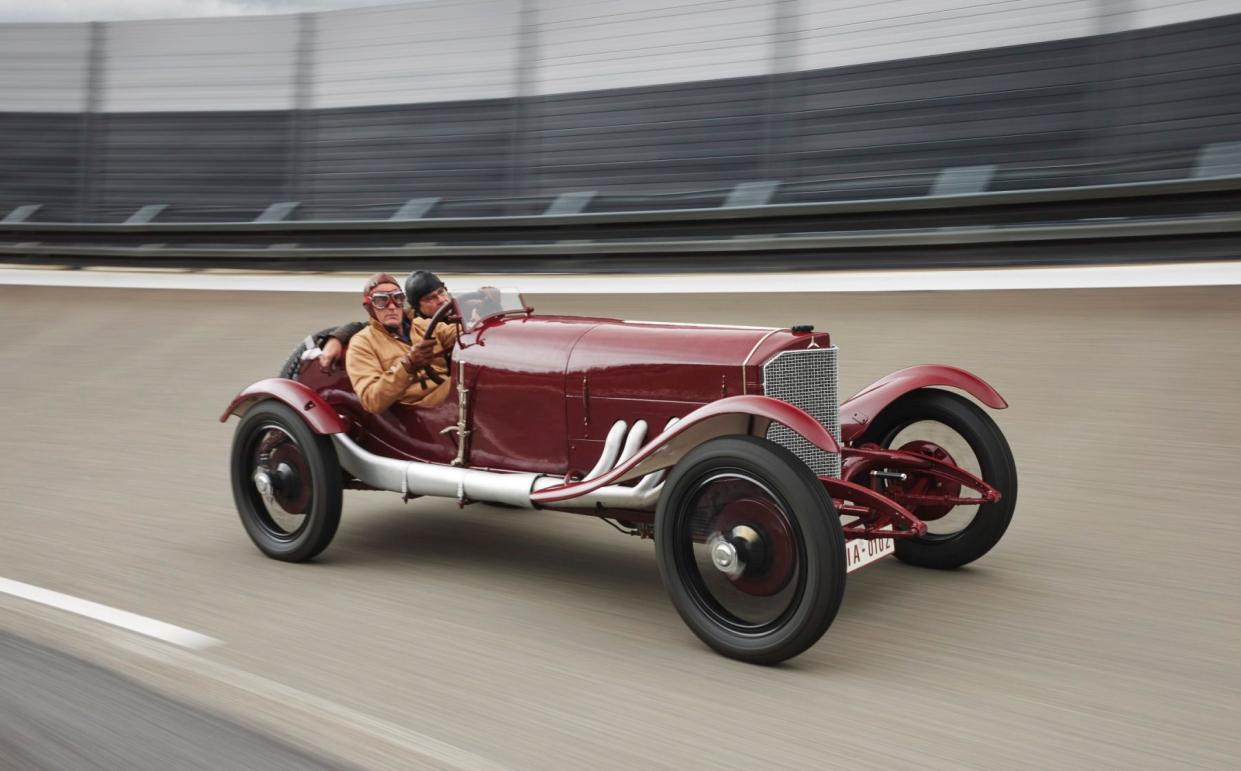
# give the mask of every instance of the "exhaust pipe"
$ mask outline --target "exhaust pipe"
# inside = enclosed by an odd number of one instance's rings
[[[345,434],[330,434],[341,466],[356,478],[371,487],[401,493],[404,497],[427,496],[503,504],[528,509],[538,508],[530,498],[533,491],[563,484],[564,480],[558,477],[528,472],[508,472],[486,471],[415,461],[406,461],[383,457],[367,451]],[[661,492],[663,471],[646,476],[634,486],[609,485],[561,502],[565,508],[594,508],[600,506],[607,509],[653,510]],[[622,448],[620,439],[627,432],[614,426],[609,438],[615,437],[611,451],[606,448],[591,477],[612,470],[620,455],[631,456],[645,436],[645,424],[641,423],[641,437]]]
[[[359,480],[375,488],[399,492],[404,496],[428,496],[492,502],[527,508],[535,508],[529,495],[540,474],[492,472],[414,461],[406,461],[383,457],[365,450],[345,434],[331,434],[342,467]]]

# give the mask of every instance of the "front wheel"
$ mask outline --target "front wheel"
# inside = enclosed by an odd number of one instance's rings
[[[928,454],[951,463],[981,478],[1002,493],[999,502],[977,505],[925,505],[911,507],[914,514],[928,523],[928,532],[920,538],[895,540],[896,558],[912,565],[940,569],[954,569],[979,559],[997,544],[1011,522],[1017,495],[1017,473],[1012,453],[998,425],[980,408],[961,395],[937,389],[921,389],[905,395],[881,412],[859,443]],[[911,473],[907,482],[879,482],[879,489],[900,501],[902,493],[922,491],[960,495],[959,488],[945,489],[943,483]],[[926,489],[938,485],[940,489]]]
[[[292,409],[276,401],[266,401],[253,406],[242,418],[235,433],[231,455],[231,473],[234,498],[243,527],[254,543],[264,554],[275,559],[294,562],[306,561],[318,555],[332,540],[338,527],[342,504],[342,474],[330,438],[314,433]]]
[[[808,467],[788,450],[765,439],[747,436],[731,436],[708,441],[691,452],[674,467],[656,511],[655,536],[661,578],[681,618],[703,642],[725,656],[753,663],[774,664],[797,655],[815,643],[832,623],[842,600],[845,583],[844,538],[839,518],[829,495]]]

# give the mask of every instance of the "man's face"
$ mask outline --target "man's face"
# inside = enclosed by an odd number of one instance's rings
[[[419,310],[425,317],[430,317],[452,298],[444,286],[437,289],[424,295],[419,301]]]
[[[381,283],[371,292],[370,299],[375,318],[390,331],[396,331],[400,329],[403,316],[403,299],[399,302],[396,296],[401,294],[400,288],[391,283]]]

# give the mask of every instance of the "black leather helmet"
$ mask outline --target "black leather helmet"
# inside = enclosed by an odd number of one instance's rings
[[[408,305],[418,315],[422,315],[419,309],[419,301],[427,294],[445,286],[443,282],[433,272],[425,270],[415,270],[405,281],[404,288]]]

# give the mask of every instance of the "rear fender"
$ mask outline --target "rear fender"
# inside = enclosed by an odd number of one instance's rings
[[[599,488],[639,478],[674,465],[694,448],[711,439],[728,435],[749,435],[765,437],[769,426],[774,422],[783,424],[826,452],[839,453],[840,449],[833,436],[814,418],[791,404],[774,398],[756,395],[741,395],[718,400],[691,412],[649,442],[630,458],[607,473],[580,482],[569,482],[533,492],[532,499],[536,504],[546,505],[573,499]]]
[[[290,407],[304,419],[309,427],[317,434],[347,433],[348,425],[319,394],[305,385],[295,381],[281,378],[271,378],[256,382],[239,393],[220,417],[220,421],[224,422],[232,415],[242,416],[256,403],[271,399],[279,401]]]
[[[848,443],[864,433],[874,419],[890,404],[906,394],[921,388],[936,386],[948,386],[964,391],[985,405],[994,409],[1004,409],[1009,405],[996,390],[981,378],[963,369],[946,365],[918,365],[894,372],[875,382],[840,404],[839,410],[841,423],[842,439]]]

